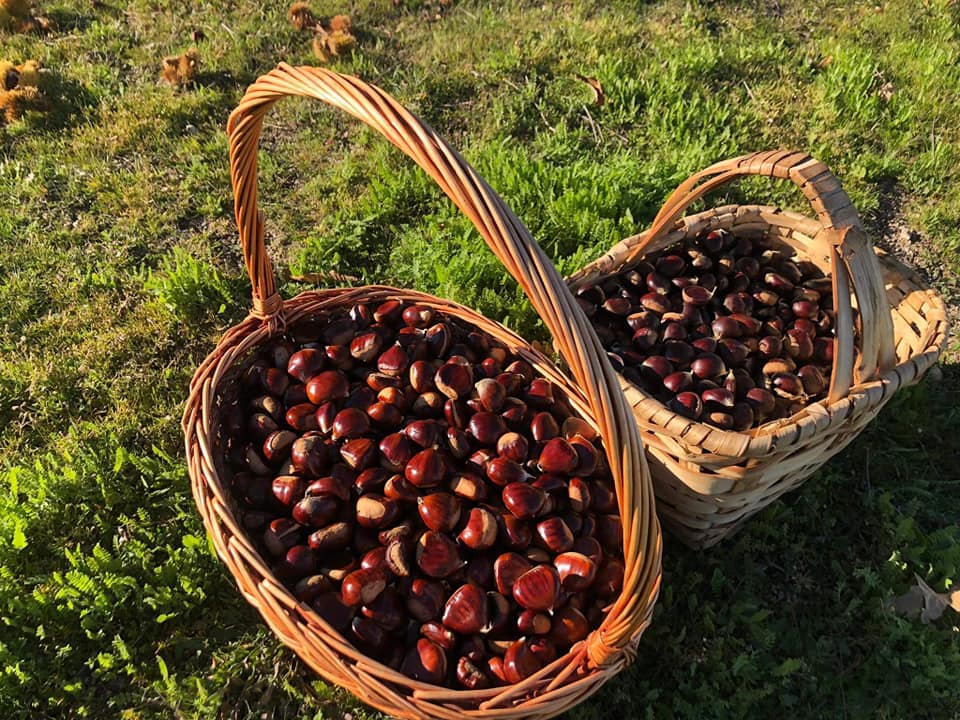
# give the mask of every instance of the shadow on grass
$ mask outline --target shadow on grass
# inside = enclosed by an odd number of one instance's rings
[[[257,75],[244,72],[236,75],[229,71],[225,70],[221,71],[200,71],[197,75],[195,82],[198,86],[212,87],[222,91],[228,92],[232,90],[240,91],[244,89],[256,79]]]
[[[54,22],[57,32],[70,31],[68,32],[84,31],[89,28],[95,18],[87,14],[81,14],[62,8],[52,8],[45,11],[44,15]],[[120,11],[116,8],[101,4],[96,7],[103,9],[110,10],[112,15],[119,15]]]
[[[55,73],[50,75],[44,84],[43,92],[50,100],[50,110],[44,117],[43,121],[36,124],[46,131],[60,131],[75,124],[84,111],[95,106],[97,97],[81,84],[73,80]]]

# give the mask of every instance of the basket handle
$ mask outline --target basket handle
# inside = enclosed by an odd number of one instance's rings
[[[264,243],[264,221],[257,207],[257,151],[264,115],[276,101],[285,96],[313,97],[344,111],[376,129],[426,171],[475,226],[493,252],[516,279],[547,326],[598,423],[615,484],[623,522],[625,575],[622,593],[599,628],[587,638],[586,652],[595,667],[613,663],[646,626],[659,585],[661,542],[658,522],[654,511],[652,485],[636,423],[618,384],[618,379],[593,328],[550,261],[520,221],[464,159],[426,125],[380,89],[354,78],[319,68],[282,65],[258,79],[249,88],[228,122],[231,171],[237,223],[246,264],[252,282],[254,314],[267,320],[282,316],[283,310]]]
[[[825,164],[804,153],[779,150],[754,153],[719,162],[689,177],[669,196],[646,233],[623,262],[628,265],[638,259],[651,244],[667,233],[691,204],[716,188],[745,176],[756,175],[790,180],[800,188],[816,212],[822,228],[817,236],[830,260],[834,296],[836,300],[836,344],[828,401],[832,403],[846,396],[853,382],[866,382],[895,367],[894,330],[879,263],[856,210],[836,177]],[[859,359],[855,358],[854,321],[850,295],[851,288],[857,299],[861,342]]]

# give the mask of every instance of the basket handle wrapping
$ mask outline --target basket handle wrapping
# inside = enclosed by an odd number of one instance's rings
[[[257,151],[264,115],[276,101],[285,96],[313,97],[348,113],[376,129],[426,171],[474,225],[493,252],[515,278],[554,337],[576,383],[581,389],[602,434],[623,520],[625,576],[622,593],[600,626],[586,641],[586,654],[594,668],[614,663],[644,629],[659,586],[661,540],[654,505],[651,481],[638,431],[630,409],[619,388],[618,379],[595,332],[550,261],[521,222],[463,158],[425,124],[380,89],[349,76],[314,67],[293,67],[282,63],[250,86],[228,122],[231,175],[235,198],[235,212],[244,256],[253,287],[253,314],[266,320],[282,318],[283,309],[264,242],[264,221],[257,207]],[[646,596],[640,590],[653,588]]]
[[[668,232],[691,204],[716,188],[745,176],[756,175],[790,180],[800,188],[816,212],[821,225],[818,237],[830,259],[834,296],[836,300],[836,344],[828,401],[832,403],[846,396],[853,382],[866,382],[895,367],[894,329],[879,263],[857,213],[839,181],[826,165],[804,153],[778,150],[754,153],[719,162],[689,177],[667,199],[649,229],[625,259],[625,265],[636,261],[650,245]],[[862,345],[858,362],[855,357],[854,320],[850,295],[851,284],[858,304]]]

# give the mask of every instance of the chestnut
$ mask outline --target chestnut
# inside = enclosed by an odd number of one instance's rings
[[[473,584],[468,583],[461,586],[451,594],[444,607],[442,621],[444,625],[457,633],[465,635],[479,633],[488,624],[488,614],[487,595],[482,589]]]
[[[358,498],[356,502],[356,521],[361,527],[378,529],[391,526],[397,519],[400,513],[400,508],[396,500],[373,493],[367,493]]]
[[[404,603],[400,595],[394,587],[387,587],[371,604],[362,606],[360,610],[361,614],[389,632],[394,632],[402,628],[406,623],[408,619],[406,615]]]
[[[380,462],[383,467],[394,472],[402,471],[415,453],[414,447],[410,440],[403,434],[397,432],[384,436],[378,445]]]
[[[341,596],[344,603],[350,606],[369,605],[386,589],[387,581],[387,576],[383,568],[361,568],[350,573],[344,578],[341,587]]]
[[[439,617],[445,602],[445,594],[443,586],[435,580],[417,578],[412,581],[408,590],[404,593],[407,609],[413,619],[424,624]]]
[[[508,431],[504,419],[500,416],[490,412],[482,411],[474,414],[470,419],[466,431],[467,435],[474,439],[479,445],[489,447],[495,446],[500,437]]]
[[[529,443],[526,437],[516,432],[506,432],[498,438],[496,446],[497,453],[501,456],[518,463],[521,463],[527,460],[529,449]]]
[[[466,656],[461,656],[457,662],[456,671],[456,676],[459,683],[464,687],[471,690],[479,690],[489,688],[491,683],[489,676],[484,672],[478,664]]]
[[[416,562],[419,568],[427,575],[434,578],[444,578],[452,574],[465,564],[459,554],[457,547],[449,537],[436,531],[428,531],[423,533],[417,543],[416,554]]]
[[[288,518],[278,518],[272,521],[263,535],[263,543],[266,547],[268,552],[275,557],[280,557],[286,554],[289,549],[301,541],[303,527]]]
[[[563,552],[555,557],[553,562],[559,576],[562,589],[572,593],[580,592],[587,589],[595,579],[597,572],[597,564],[590,558],[578,552]]]
[[[587,618],[578,609],[567,606],[558,609],[553,613],[551,630],[548,636],[560,647],[567,648],[586,638],[589,632],[589,624]]]
[[[474,507],[470,511],[466,524],[458,536],[459,541],[473,550],[482,550],[492,547],[496,542],[498,531],[497,520],[493,513],[483,507]]]
[[[395,538],[388,543],[386,547],[385,562],[388,569],[397,577],[407,577],[411,575],[410,549],[410,545],[407,540],[399,538]]]
[[[434,383],[438,390],[449,398],[455,400],[461,397],[469,395],[474,383],[470,367],[454,362],[448,361],[437,370],[434,376]]]
[[[287,373],[301,383],[306,383],[308,379],[318,374],[323,370],[325,363],[325,355],[322,351],[312,348],[306,348],[290,354],[286,367]]]
[[[706,352],[702,353],[692,361],[690,367],[694,376],[701,379],[712,378],[726,373],[727,369],[722,359],[714,353]]]
[[[370,420],[380,428],[392,429],[400,426],[403,416],[401,409],[395,404],[379,401],[369,406],[365,411]]]
[[[553,406],[555,402],[553,384],[545,378],[534,378],[529,381],[529,385],[524,400],[531,406],[538,409],[544,409]]]
[[[377,461],[378,455],[378,448],[374,441],[368,438],[358,438],[349,440],[340,447],[340,454],[345,463],[353,470],[360,471],[372,466]]]
[[[560,517],[550,517],[538,523],[536,527],[537,537],[544,547],[554,553],[563,553],[568,551],[573,547],[574,536],[570,529]]]
[[[531,528],[524,520],[518,518],[509,512],[504,512],[498,516],[498,532],[504,543],[512,549],[523,550],[529,546],[533,535]]]
[[[511,684],[516,684],[535,673],[542,668],[542,664],[535,656],[531,650],[529,641],[521,638],[509,646],[503,658],[503,671],[506,681]]]
[[[415,454],[408,462],[404,470],[404,476],[410,483],[419,488],[426,488],[438,486],[442,483],[448,471],[448,464],[443,454],[434,448],[427,448]]]
[[[533,567],[531,563],[523,556],[514,552],[507,552],[498,556],[493,565],[494,579],[499,592],[508,596],[512,594],[512,589],[517,579]]]
[[[300,524],[312,528],[322,528],[326,526],[336,518],[340,510],[340,505],[336,498],[330,495],[316,495],[305,497],[294,505],[292,511],[292,518]]]
[[[518,577],[512,586],[512,594],[517,603],[525,608],[544,611],[551,610],[556,602],[560,592],[560,584],[559,575],[554,567],[546,565],[538,565]]]
[[[460,520],[461,506],[460,500],[455,496],[446,492],[435,492],[418,498],[418,513],[425,526],[431,530],[450,533]]]
[[[483,502],[487,497],[487,484],[478,476],[471,473],[457,473],[452,478],[448,486],[450,490],[457,496],[464,499],[475,502]]]
[[[703,411],[703,404],[699,395],[694,392],[682,392],[677,394],[675,398],[671,400],[669,404],[670,408],[679,414],[690,419],[695,420],[699,418]]]
[[[447,659],[443,649],[427,638],[422,638],[417,641],[415,646],[408,651],[404,658],[400,671],[405,675],[419,681],[436,685],[440,684],[447,675]]]
[[[342,399],[348,397],[350,385],[346,376],[341,370],[329,370],[320,373],[306,380],[306,391],[308,399],[315,405],[319,406],[328,401]]]
[[[369,432],[370,428],[370,418],[364,411],[356,408],[347,408],[342,410],[335,416],[331,430],[333,440],[350,439],[361,437]]]
[[[530,476],[521,465],[505,456],[500,456],[490,459],[485,465],[485,473],[488,479],[495,485],[502,487],[515,482],[522,482],[527,480]]]
[[[547,500],[546,493],[536,487],[520,482],[513,482],[504,487],[502,493],[502,499],[505,507],[514,516],[519,519],[524,519],[536,516],[540,512]]]
[[[339,593],[335,592],[327,592],[320,595],[310,602],[312,609],[338,632],[345,634],[349,628],[356,609],[344,603]]]
[[[565,474],[572,473],[579,463],[579,457],[576,451],[569,442],[560,437],[554,437],[546,442],[538,458],[538,465],[543,472]]]
[[[310,547],[316,551],[322,553],[330,552],[344,549],[349,544],[352,537],[353,531],[352,527],[347,522],[337,522],[317,530],[308,536],[307,541]]]

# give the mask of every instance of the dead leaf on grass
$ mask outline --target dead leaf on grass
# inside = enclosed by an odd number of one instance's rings
[[[580,74],[576,74],[577,79],[578,79],[590,86],[594,93],[594,105],[599,107],[604,105],[605,101],[605,94],[601,84],[597,78],[584,76]]]
[[[915,574],[917,584],[913,586],[905,593],[892,599],[888,604],[888,608],[897,614],[912,618],[919,616],[920,620],[926,625],[939,619],[948,607],[952,608],[955,612],[960,612],[960,590],[949,593],[939,593],[933,590],[919,576]]]

